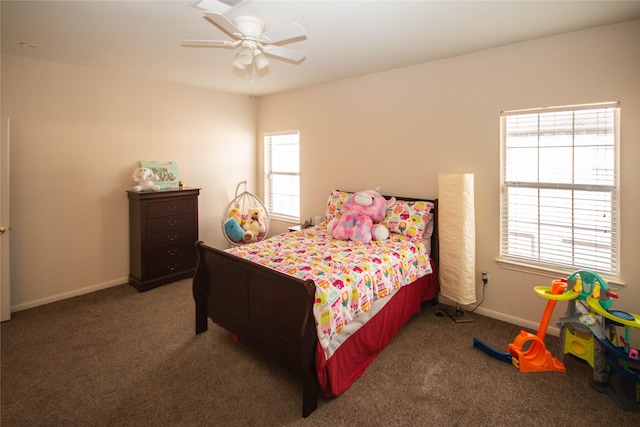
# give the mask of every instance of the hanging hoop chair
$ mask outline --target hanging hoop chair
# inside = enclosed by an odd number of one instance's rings
[[[269,229],[270,219],[266,208],[260,199],[246,190],[247,181],[240,181],[236,188],[235,197],[229,204],[223,212],[222,225],[223,234],[228,241],[234,245],[242,245],[247,243],[251,243],[263,240],[267,236]],[[244,185],[245,190],[239,194],[240,186]]]

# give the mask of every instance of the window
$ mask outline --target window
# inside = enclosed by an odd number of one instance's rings
[[[265,193],[267,208],[272,216],[295,221],[300,221],[300,179],[299,156],[299,131],[282,133],[266,134],[264,138],[265,180]]]
[[[617,277],[619,270],[617,252],[618,192],[619,103],[602,104],[520,111],[503,112],[501,116],[502,163],[501,192],[501,260],[564,271],[586,269]]]

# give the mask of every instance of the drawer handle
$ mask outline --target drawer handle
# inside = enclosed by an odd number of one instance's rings
[[[179,250],[180,249],[169,249],[165,252],[170,256],[174,256],[178,254]]]
[[[173,204],[175,205],[166,206],[166,209],[169,211],[175,211],[177,209],[177,205]]]
[[[168,220],[167,219],[166,224],[170,226],[174,226],[178,224],[178,219],[174,219],[172,220]]]
[[[177,269],[178,265],[179,264],[175,264],[171,265],[167,265],[167,269],[170,271],[173,271]]]
[[[178,238],[178,234],[176,232],[173,236],[169,235],[166,236],[169,241],[173,241],[177,239]]]

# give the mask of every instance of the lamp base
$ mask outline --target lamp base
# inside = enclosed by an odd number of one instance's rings
[[[457,304],[453,312],[447,309],[442,310],[453,322],[458,323],[466,323],[473,322],[476,320],[460,308],[459,304]]]

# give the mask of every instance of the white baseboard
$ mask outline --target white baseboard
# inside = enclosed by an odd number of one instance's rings
[[[475,312],[483,315],[489,317],[509,323],[528,328],[534,331],[537,331],[540,325],[539,323],[530,321],[515,317],[507,315],[503,313],[497,312],[479,307]],[[560,334],[560,328],[549,325],[547,328],[547,334],[558,337]]]
[[[537,331],[539,327],[539,323],[508,315],[503,313],[490,310],[480,307],[479,307],[473,312],[481,315],[499,320],[512,324],[530,329],[530,330]],[[548,326],[547,330],[547,334],[558,337],[560,333],[560,329],[552,326]],[[440,302],[449,305],[447,302],[442,301]]]
[[[11,313],[16,312],[59,301],[73,297],[120,285],[128,283],[128,278],[116,279],[87,287],[59,294],[36,300],[23,303],[17,305],[11,306]]]

